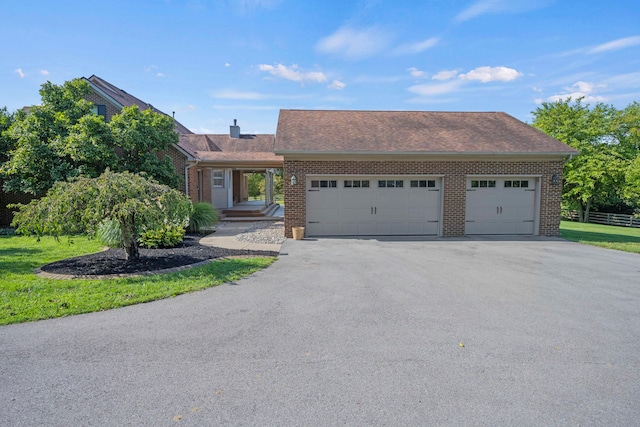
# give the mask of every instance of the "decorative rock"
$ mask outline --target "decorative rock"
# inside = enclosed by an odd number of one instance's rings
[[[235,237],[238,241],[251,243],[272,244],[282,244],[286,239],[284,235],[284,222],[281,221],[277,222],[265,222],[257,223],[243,231]]]

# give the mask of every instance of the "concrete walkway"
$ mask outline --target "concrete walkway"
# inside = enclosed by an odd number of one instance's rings
[[[255,226],[257,222],[229,222],[223,221],[218,224],[215,232],[201,239],[200,242],[202,245],[216,247],[231,249],[261,250],[266,251],[274,251],[279,252],[282,244],[269,244],[240,241],[236,237],[240,234]]]

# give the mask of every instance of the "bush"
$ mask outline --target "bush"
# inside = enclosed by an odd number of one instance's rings
[[[184,228],[180,226],[172,225],[167,224],[159,227],[142,232],[138,240],[141,247],[152,249],[161,248],[170,248],[175,246],[180,243],[183,239],[185,232]]]
[[[204,202],[198,202],[193,205],[190,215],[188,229],[189,233],[200,233],[202,228],[215,225],[219,219],[219,214],[215,207],[208,203]]]

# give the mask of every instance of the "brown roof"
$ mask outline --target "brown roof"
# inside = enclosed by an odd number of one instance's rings
[[[275,152],[279,154],[296,153],[327,153],[392,153],[459,154],[553,154],[561,155],[578,154],[574,149],[505,113],[497,112],[434,112],[412,111],[360,111],[280,110],[276,137]]]
[[[197,158],[204,161],[229,162],[272,162],[280,164],[283,162],[282,156],[276,156],[274,152],[274,135],[267,134],[251,135],[240,135],[240,138],[232,138],[227,134],[182,134],[180,138],[179,146],[191,153]]]
[[[114,101],[124,107],[129,107],[136,104],[140,110],[145,110],[150,109],[158,114],[168,115],[149,104],[145,102],[108,82],[95,75],[93,75],[86,79],[92,84],[103,92]],[[183,134],[191,134],[192,132],[187,128],[176,120],[174,119],[176,126],[176,132]]]

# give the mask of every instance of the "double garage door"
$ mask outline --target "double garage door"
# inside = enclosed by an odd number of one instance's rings
[[[387,177],[364,176],[350,177],[333,177],[307,177],[307,235],[315,236],[350,235],[354,236],[371,235],[439,235],[439,229],[441,206],[441,177],[403,177],[399,176]]]
[[[318,236],[441,235],[443,190],[441,177],[419,176],[319,176],[306,178],[306,196],[307,236]],[[530,235],[535,233],[537,179],[530,177],[471,177],[466,180],[465,224],[465,235],[511,235],[515,234]]]

